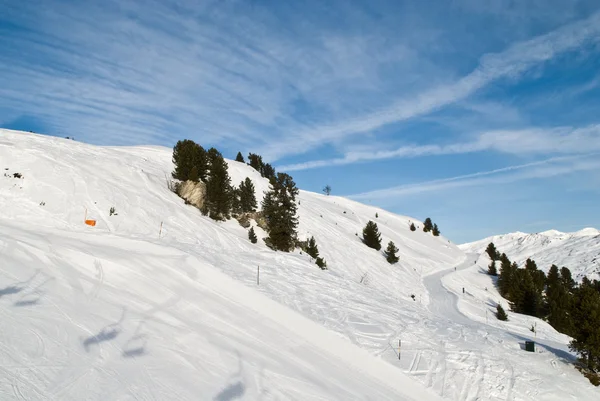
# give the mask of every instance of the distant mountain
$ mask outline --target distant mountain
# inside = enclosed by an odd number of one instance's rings
[[[553,263],[560,267],[566,266],[571,270],[574,278],[579,282],[583,276],[600,279],[600,230],[593,228],[585,228],[579,231],[571,233],[565,233],[555,230],[551,230],[530,234],[519,232],[493,236],[477,241],[460,245],[459,248],[468,253],[483,253],[489,243],[493,242],[499,251],[506,254],[512,261],[516,261],[521,267],[527,258],[535,260],[539,268],[547,272]]]

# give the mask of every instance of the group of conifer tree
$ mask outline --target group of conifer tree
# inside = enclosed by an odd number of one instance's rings
[[[381,235],[375,222],[369,221],[366,225],[363,230],[363,236],[362,240],[365,245],[373,249],[377,250],[381,250]],[[399,260],[397,253],[399,250],[395,245],[393,241],[389,241],[386,249],[384,252],[386,259],[390,264],[396,264]]]
[[[491,242],[485,250],[492,260],[488,270],[489,274],[498,276],[497,285],[500,294],[509,301],[514,312],[521,313],[542,318],[558,331],[569,335],[574,338],[569,347],[579,354],[581,359],[589,370],[597,373],[600,369],[600,281],[596,280],[591,281],[585,276],[579,285],[573,279],[570,271],[566,266],[559,269],[557,265],[552,265],[547,275],[537,268],[536,262],[528,258],[523,269],[519,268],[517,264],[510,261],[506,254],[499,252]],[[500,264],[499,273],[496,267],[496,263]]]
[[[423,229],[424,232],[431,232],[435,236],[439,236],[441,232],[440,231],[437,225],[437,224],[432,223],[431,218],[427,217],[424,222]],[[411,229],[412,231],[412,226]]]
[[[225,220],[234,215],[245,213],[256,212],[257,204],[254,185],[251,179],[247,178],[236,187],[232,186],[226,161],[218,150],[211,148],[207,151],[201,146],[190,140],[180,140],[175,146],[173,152],[173,161],[175,168],[172,174],[173,178],[182,181],[204,182],[206,186],[206,196],[201,212],[216,220]],[[296,228],[298,223],[296,197],[299,192],[291,176],[284,173],[276,173],[274,168],[269,164],[263,162],[261,156],[251,153],[248,157],[250,166],[260,172],[263,177],[269,179],[270,189],[265,193],[261,206],[267,229],[268,237],[264,242],[274,250],[289,251],[295,249],[297,236]],[[253,228],[249,232],[249,238],[253,244],[257,241]],[[239,152],[235,161],[244,162],[243,156]]]
[[[274,168],[268,163],[263,163],[262,156],[253,153],[249,153],[248,158],[248,165],[252,167],[261,174],[262,177],[269,179],[276,178],[276,172]],[[242,152],[238,152],[235,161],[244,163],[245,161],[241,153]]]

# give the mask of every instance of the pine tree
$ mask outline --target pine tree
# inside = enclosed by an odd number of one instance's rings
[[[563,285],[568,292],[572,292],[575,286],[575,282],[572,278],[572,275],[570,270],[566,267],[562,267],[560,271],[561,273],[561,280],[563,284]]]
[[[256,211],[257,203],[255,193],[255,188],[251,179],[247,177],[245,180],[240,183],[239,188],[240,206],[241,212],[252,212]]]
[[[497,276],[498,275],[496,267],[495,262],[493,259],[488,267],[488,274],[493,276]]]
[[[183,181],[190,180],[197,181],[206,179],[207,162],[206,151],[201,146],[190,140],[185,140],[181,141],[178,141],[173,150],[173,164],[175,165],[175,169],[172,173],[173,178]],[[196,167],[196,171],[191,175],[194,167]]]
[[[492,261],[500,260],[499,259],[500,256],[498,251],[493,243],[489,243],[486,249],[486,252]]]
[[[175,167],[174,171],[172,173],[173,178],[183,181],[187,181],[193,166],[193,149],[195,144],[192,140],[179,140],[173,149],[173,155],[172,160]]]
[[[415,230],[416,232],[416,225],[415,227],[414,223],[411,222],[410,227],[409,225],[410,230],[414,232]]]
[[[515,269],[515,275],[513,282],[513,288],[510,294],[513,305],[513,310],[518,313],[522,313],[532,316],[539,316],[541,311],[542,298],[540,293],[536,288],[532,276],[531,271],[526,269],[516,269],[516,265],[512,267]]]
[[[363,230],[363,243],[369,247],[377,250],[381,250],[381,236],[379,232],[377,224],[370,220],[366,225]]]
[[[440,230],[438,228],[437,224],[434,224],[432,230],[433,237],[434,236],[439,236],[440,234]]]
[[[570,313],[572,301],[572,297],[565,287],[560,275],[557,265],[552,265],[548,273],[546,281],[546,288],[545,307],[548,323],[559,332],[572,335],[573,331],[573,325]]]
[[[204,148],[199,145],[194,143],[192,154],[192,164],[197,168],[198,174],[198,180],[206,181],[207,177],[208,169],[208,155]]]
[[[574,329],[573,336],[573,340],[570,344],[570,348],[578,353],[581,360],[590,371],[595,372],[600,371],[600,294],[595,288],[590,280],[584,277],[581,284],[576,290],[574,294],[572,311],[573,319],[576,323]]]
[[[233,187],[231,191],[231,213],[235,215],[240,215],[242,212],[241,203],[240,198],[241,192],[240,188]]]
[[[310,256],[315,259],[318,258],[319,254],[318,247],[315,240],[314,236],[311,236],[311,237],[308,241],[306,249],[306,253]]]
[[[276,178],[272,178],[270,190],[266,192],[262,204],[263,214],[266,220],[269,233],[268,241],[268,245],[276,250],[287,251],[293,250],[295,246],[296,233],[296,229],[298,221],[296,213],[297,209],[295,198],[299,191],[290,175],[283,173],[277,173]]]
[[[387,248],[384,252],[386,257],[386,259],[390,264],[394,264],[398,262],[399,258],[396,254],[399,250],[391,240],[388,244]]]
[[[536,262],[529,258],[526,261],[525,265],[525,269],[532,272],[537,270],[537,267]]]
[[[188,177],[188,180],[195,182],[198,182],[200,178],[199,177],[198,166],[194,165],[192,168]]]
[[[274,168],[268,163],[266,163],[262,165],[261,170],[261,176],[270,180],[271,178],[275,178],[276,173]]]
[[[507,298],[512,284],[513,275],[513,271],[511,263],[507,256],[503,253],[500,258],[501,265],[497,284],[501,296]]]
[[[433,229],[433,225],[431,220],[429,217],[425,219],[423,227],[423,231],[425,232],[429,232]]]
[[[501,305],[499,304],[498,303],[497,308],[496,315],[497,319],[503,321],[507,321],[508,319],[508,317],[505,311]]]
[[[243,163],[245,163],[245,161],[242,154],[240,153],[242,152],[238,152],[236,157],[235,160],[235,161]]]
[[[259,172],[262,172],[263,165],[262,156],[253,153],[249,153],[248,158],[249,161],[248,164],[249,165]]]
[[[257,237],[253,228],[254,227],[251,227],[248,233],[248,237],[251,243],[256,244],[257,242]]]
[[[205,204],[209,217],[215,220],[224,220],[230,217],[232,202],[232,188],[230,184],[230,179],[227,164],[221,154],[214,147],[208,150],[208,157],[210,165],[210,170],[206,185],[206,197]]]
[[[316,259],[316,263],[322,270],[326,270],[327,268],[327,264],[325,260],[326,259],[320,258],[322,257],[317,257]]]

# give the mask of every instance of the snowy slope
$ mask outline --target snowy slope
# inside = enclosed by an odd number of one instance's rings
[[[499,251],[506,253],[511,261],[516,261],[521,267],[529,257],[535,260],[539,268],[547,272],[553,263],[559,267],[568,266],[577,282],[584,276],[593,279],[600,279],[600,231],[594,228],[586,228],[572,233],[563,233],[556,230],[551,230],[539,233],[530,234],[519,232],[495,236],[474,242],[460,245],[460,248],[466,252],[475,253],[483,253],[490,242],[494,243]]]
[[[512,330],[523,331],[522,327],[501,329],[466,317],[456,309],[453,297],[439,282],[445,270],[464,262],[466,255],[445,238],[407,229],[411,219],[341,198],[300,191],[300,236],[314,235],[330,270],[323,272],[298,251],[290,254],[270,251],[260,240],[255,246],[247,240],[247,232],[235,221],[214,223],[167,190],[165,179],[172,169],[170,149],[155,147],[110,148],[92,146],[64,139],[0,130],[0,167],[6,174],[20,172],[24,178],[0,177],[0,314],[13,325],[0,331],[0,399],[166,399],[263,400],[434,399],[438,396],[453,400],[529,400],[596,399],[599,391],[564,361],[572,357],[549,347],[534,356],[524,355]],[[357,236],[370,218],[378,223],[385,244],[392,239],[400,249],[400,263],[391,267],[380,253],[364,246]],[[234,185],[249,175],[260,194],[268,185],[254,170],[240,163],[229,162]],[[99,224],[93,228],[83,225],[85,209]],[[566,340],[550,332],[547,337],[565,346]],[[109,216],[109,207],[114,206],[118,215]],[[402,340],[400,360],[397,353],[398,340]],[[260,265],[260,286],[255,282]]]

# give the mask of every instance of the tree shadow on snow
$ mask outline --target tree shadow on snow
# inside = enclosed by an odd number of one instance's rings
[[[246,391],[246,387],[243,381],[243,368],[241,356],[236,350],[237,357],[238,355],[239,367],[238,372],[234,373],[229,379],[230,383],[213,398],[213,401],[232,401],[240,398],[244,395]]]
[[[518,334],[510,333],[514,337],[519,340],[519,345],[522,350],[526,350],[525,341],[532,341],[535,343],[536,351],[541,347],[552,353],[561,359],[569,363],[577,362],[577,357],[569,352],[549,345],[543,340],[533,339],[524,337]]]
[[[123,351],[122,356],[126,358],[133,358],[145,355],[147,353],[145,348],[148,341],[148,337],[145,333],[140,333],[145,325],[145,321],[142,321],[138,326],[133,336],[125,343]]]
[[[7,295],[11,295],[16,294],[20,292],[25,288],[23,287],[12,286],[8,286],[0,290],[0,298]]]
[[[82,344],[87,353],[89,351],[90,347],[94,345],[98,345],[101,343],[113,340],[122,332],[121,325],[125,317],[126,310],[124,307],[122,314],[120,318],[117,322],[110,324],[102,328],[98,333],[83,340]]]
[[[13,284],[6,287],[0,290],[0,299],[4,296],[17,294],[23,291],[36,277],[40,272],[38,269],[30,278],[24,281]]]

